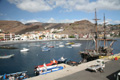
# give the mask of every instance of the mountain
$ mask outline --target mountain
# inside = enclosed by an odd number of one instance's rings
[[[39,31],[48,30],[54,28],[60,29],[61,27],[65,30],[64,31],[60,33],[71,34],[79,33],[77,34],[81,33],[85,33],[83,34],[89,33],[93,31],[94,31],[94,24],[87,20],[80,20],[82,21],[77,21],[73,23],[44,23],[38,22],[23,24],[21,22],[17,21],[0,21],[0,29],[1,29],[7,32],[11,32],[17,34],[22,34],[26,32],[35,31]]]
[[[65,27],[65,31],[61,33],[71,34],[75,34],[75,33],[79,34],[83,33],[81,34],[85,34],[89,33],[94,32],[94,24],[87,20],[80,20],[82,21],[77,21],[73,23],[72,23]]]

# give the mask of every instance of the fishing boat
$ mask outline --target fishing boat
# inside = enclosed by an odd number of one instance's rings
[[[71,45],[73,47],[80,47],[81,45],[81,43],[76,43]]]
[[[26,52],[30,50],[26,48],[22,48],[24,49],[20,50],[22,52]]]
[[[46,74],[57,71],[64,69],[63,68],[62,66],[53,65],[55,66],[51,66],[43,67],[41,68],[36,71],[35,70],[36,77],[38,75],[42,75]]]
[[[73,42],[69,42],[64,45],[71,45],[76,43]]]
[[[35,67],[35,69],[47,66],[49,66],[59,63],[57,61],[53,59],[54,60],[49,61],[51,62],[46,64],[44,63],[43,65],[39,65]]]
[[[101,40],[98,36],[97,22],[97,20],[100,20],[98,19],[97,18],[96,13],[96,9],[95,12],[95,20],[94,18],[95,22],[95,28],[96,28],[93,35],[94,35],[93,39],[95,46],[95,48],[93,49],[85,49],[84,51],[80,51],[80,54],[83,59],[82,61],[84,62],[94,60],[94,59],[98,59],[100,55],[101,56],[107,56],[111,55],[113,50],[112,46],[115,40],[109,39],[106,38],[106,32],[105,27],[106,29],[105,23],[106,25],[105,18],[105,14],[104,17],[104,36]],[[97,44],[101,41],[104,41],[104,45],[101,46]],[[108,41],[110,41],[112,42],[108,45],[106,45],[107,40]]]
[[[54,48],[54,46],[49,46],[49,48]]]
[[[14,54],[9,54],[11,55],[0,56],[0,59],[5,59],[10,58],[14,56]]]
[[[62,57],[56,61],[58,61],[58,63],[65,63],[67,59],[67,58]]]
[[[79,62],[68,60],[70,61],[65,62],[69,65],[73,66],[77,66],[82,63],[80,62],[82,61]]]
[[[64,47],[64,45],[60,44],[59,47]]]
[[[65,46],[68,48],[72,48],[72,46]]]
[[[17,47],[7,46],[0,46],[0,49],[19,49]]]
[[[26,72],[27,74],[27,71],[23,71],[21,72],[12,73],[8,74],[0,75],[0,80],[20,80],[27,79],[28,78]]]
[[[42,51],[50,51],[50,48],[48,47],[44,47],[43,46]]]

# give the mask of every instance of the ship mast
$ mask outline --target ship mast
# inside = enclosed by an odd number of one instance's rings
[[[104,48],[106,45],[106,28],[105,30],[106,26],[105,23],[106,25],[105,18],[105,13],[104,16]]]
[[[98,40],[97,42],[98,35],[97,22],[97,21],[101,19],[97,19],[96,8],[95,11],[95,19],[92,20],[95,20],[95,29],[96,27],[95,36],[95,49],[98,53],[98,46],[97,44]]]

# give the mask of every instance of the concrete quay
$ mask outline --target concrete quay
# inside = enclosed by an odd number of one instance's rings
[[[86,62],[88,63],[83,63],[77,66],[70,66],[66,64],[60,64],[60,66],[67,66],[62,70],[54,72],[44,75],[42,75],[34,77],[28,78],[28,80],[53,80],[63,77],[71,75],[80,71],[84,70],[89,66],[96,63],[97,60],[93,60],[95,61]],[[107,61],[109,60],[104,60]],[[65,78],[65,80],[66,80],[66,79]]]
[[[104,67],[104,72],[100,73],[102,72],[92,72],[84,70],[76,72],[76,73],[63,77],[56,79],[54,80],[117,80],[116,77],[118,73],[119,71],[120,73],[120,59],[116,61],[115,60],[107,62],[106,65],[105,69]]]
[[[77,66],[70,66],[66,64],[61,64],[58,66],[62,66],[65,68],[62,70],[50,73],[45,75],[41,75],[29,78],[26,80],[89,80],[87,79],[92,80],[111,80],[113,79],[108,79],[107,76],[109,77],[109,75],[119,70],[120,70],[120,60],[116,61],[113,61],[106,59],[103,60],[106,62],[106,66],[104,70],[104,73],[96,72],[98,73],[86,71],[85,69],[89,67],[91,65],[95,64],[97,60],[92,61],[85,63],[83,63]],[[120,55],[120,54],[116,54],[116,56]],[[67,67],[64,67],[65,66]]]

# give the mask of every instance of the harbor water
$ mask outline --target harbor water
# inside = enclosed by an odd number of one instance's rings
[[[92,41],[84,40],[76,40],[70,41],[72,40],[68,41],[67,40],[65,41],[44,41],[30,42],[14,44],[7,45],[10,46],[19,48],[17,49],[0,49],[0,56],[3,55],[14,54],[14,57],[13,58],[5,59],[0,59],[0,75],[12,73],[23,71],[27,71],[28,76],[32,77],[33,75],[34,77],[34,67],[38,65],[42,65],[44,63],[49,63],[51,59],[52,60],[54,59],[56,60],[63,56],[64,57],[68,59],[69,60],[76,61],[78,62],[82,60],[81,56],[79,55],[79,51],[83,51],[83,50],[88,48],[88,47],[92,48],[92,46],[90,46],[94,43]],[[120,47],[119,42],[120,44],[120,39],[116,39],[118,40],[113,44],[113,49],[114,47],[113,53],[115,54],[120,52]],[[79,43],[83,44],[79,47],[73,47],[71,48],[67,46],[65,44],[68,42],[72,42]],[[47,45],[54,46],[54,48],[51,48],[50,51],[42,51],[42,48],[40,48]],[[28,48],[30,50],[27,52],[20,52],[21,48],[22,49],[24,48]],[[59,47],[59,45],[65,45],[64,47]],[[101,43],[100,45],[102,45]]]

